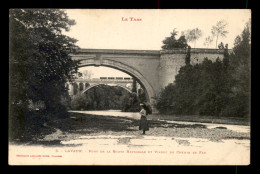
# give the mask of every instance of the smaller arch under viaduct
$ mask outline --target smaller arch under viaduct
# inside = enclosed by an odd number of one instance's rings
[[[124,89],[130,93],[132,93],[132,86],[133,80],[129,78],[129,79],[126,80],[126,78],[120,78],[122,79],[117,80],[119,79],[75,79],[73,83],[68,83],[69,93],[70,96],[72,96],[76,95],[75,91],[79,91],[77,92],[82,94],[94,87],[99,85],[118,86]],[[140,84],[137,83],[137,91],[141,88]],[[74,88],[78,88],[75,90],[74,89]]]

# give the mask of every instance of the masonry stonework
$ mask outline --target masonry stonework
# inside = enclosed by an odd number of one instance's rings
[[[140,83],[146,92],[147,100],[152,104],[154,103],[156,97],[162,89],[170,83],[174,83],[175,77],[178,73],[180,68],[185,65],[185,58],[187,53],[187,49],[179,49],[158,51],[154,50],[122,50],[100,49],[80,49],[76,54],[71,55],[73,60],[80,60],[80,67],[89,66],[105,66],[117,69],[127,73],[137,79],[138,83]],[[224,54],[224,50],[214,49],[191,49],[191,64],[194,65],[203,61],[206,56],[210,60],[214,61],[218,58],[223,59]],[[72,93],[73,89],[69,91]]]
[[[172,54],[162,53],[160,59],[160,64],[159,77],[160,90],[161,90],[170,83],[173,83],[175,79],[176,74],[177,75],[180,68],[181,67],[185,65],[185,54]]]
[[[160,90],[161,90],[169,84],[174,83],[175,79],[175,77],[178,73],[181,67],[185,65],[185,59],[187,54],[187,50],[179,49],[175,49],[177,50],[169,50],[161,51],[160,54],[159,76],[159,78]],[[224,52],[223,50],[211,49],[191,49],[190,63],[193,65],[202,63],[205,58],[207,58],[212,61],[214,62],[217,58],[221,58],[219,59],[222,60],[224,56]]]

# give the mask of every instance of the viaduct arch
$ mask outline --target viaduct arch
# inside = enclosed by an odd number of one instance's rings
[[[145,90],[146,92],[147,99],[150,101],[152,100],[151,97],[152,97],[156,94],[154,94],[154,90],[151,85],[141,73],[137,70],[132,67],[117,61],[107,59],[105,60],[104,60],[100,66],[104,66],[113,68],[124,72],[136,78],[137,80]],[[88,59],[81,61],[80,67],[91,66],[97,66],[95,63],[95,59],[91,58],[93,59]]]
[[[89,86],[84,90],[81,92],[82,94],[86,92],[92,88],[99,85],[107,85],[104,83],[96,83],[98,84],[93,84]],[[128,88],[122,85],[118,84],[115,85],[125,89],[126,90],[130,93],[132,93],[131,89]]]

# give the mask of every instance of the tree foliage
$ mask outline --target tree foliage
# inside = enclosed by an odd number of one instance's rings
[[[133,92],[137,93],[137,83],[136,78],[133,78],[132,88],[132,92]]]
[[[190,51],[191,53],[191,48],[192,47],[188,46],[187,53],[185,59],[185,65],[190,65],[190,63],[191,57],[190,59],[191,56]]]
[[[46,9],[42,10],[38,9],[13,9],[9,11],[9,62],[10,70],[9,75],[10,81],[9,90],[10,88],[9,98],[10,108],[12,117],[18,117],[23,120],[26,113],[28,104],[31,100],[33,102],[42,101],[46,105],[46,109],[49,113],[62,115],[66,111],[61,102],[63,96],[67,96],[67,90],[65,86],[66,82],[72,79],[73,75],[77,70],[77,62],[73,61],[69,55],[71,53],[75,52],[77,48],[75,44],[76,40],[61,33],[64,31],[69,31],[70,27],[75,24],[75,20],[70,20],[63,10],[51,9]],[[16,107],[22,108],[23,112],[14,112]],[[20,124],[16,122],[16,127]]]
[[[69,19],[64,11],[60,10],[30,10],[17,9],[13,10],[10,10],[10,60],[11,97],[13,103],[17,103],[21,102],[24,103],[29,100],[37,101],[40,100],[44,101],[48,108],[55,103],[58,98],[66,92],[65,83],[66,82],[72,79],[72,75],[77,69],[77,62],[73,61],[68,54],[74,52],[77,48],[75,44],[76,40],[62,34],[63,30],[68,31],[71,25],[75,25],[74,21]]]
[[[130,93],[121,87],[113,86],[102,85],[98,85],[98,86],[92,88],[87,91],[83,94],[79,93],[74,97],[73,98],[71,102],[71,109],[76,110],[107,110],[111,109],[116,110],[121,110],[125,112],[136,112],[140,111],[140,107],[139,104],[146,101],[144,92],[141,88],[139,91],[139,96],[134,92]]]
[[[182,31],[182,35],[184,35],[188,43],[189,42],[194,42],[194,49],[196,46],[196,41],[202,36],[202,32],[199,28],[195,28],[191,30],[187,30],[183,32]]]
[[[77,110],[106,110],[110,109],[119,110],[123,109],[128,101],[131,95],[130,93],[121,87],[113,86],[102,85],[98,85],[98,86],[92,88],[87,91],[83,94],[79,93],[72,99],[71,104],[72,109]]]
[[[202,44],[208,48],[209,46],[209,44],[210,46],[213,41],[213,37],[211,36],[207,36],[205,39],[204,43]]]
[[[193,66],[189,64],[181,68],[178,74],[175,78],[175,84],[169,86],[165,88],[160,96],[157,106],[160,112],[164,112],[174,114],[185,114],[216,115],[220,115],[223,107],[224,108],[226,100],[226,97],[229,93],[226,81],[228,74],[224,65],[222,61],[218,58],[215,63],[206,58],[201,64],[197,64]],[[167,94],[167,98],[163,98],[166,96]]]
[[[218,21],[215,26],[212,26],[211,32],[213,37],[216,37],[216,47],[217,49],[217,45],[219,37],[226,37],[227,33],[228,35],[228,30],[226,29],[227,25],[227,22],[224,20],[220,20],[222,21]]]
[[[191,65],[187,63],[185,66],[181,67],[178,74],[176,75],[174,84],[171,84],[165,87],[162,91],[156,105],[157,109],[162,113],[183,115],[187,114],[191,115],[195,114],[204,115],[219,116],[240,117],[249,116],[250,110],[249,100],[250,100],[250,65],[251,55],[250,26],[248,23],[241,35],[236,38],[232,55],[228,53],[228,45],[226,44],[224,49],[225,51],[223,60],[217,59],[213,62],[205,57],[204,61],[201,64]],[[223,47],[224,43],[220,46]]]
[[[221,42],[218,46],[219,49],[224,49],[225,48],[223,42]]]
[[[251,80],[250,82],[251,74],[251,25],[250,20],[246,25],[241,35],[236,38],[232,54],[230,55],[231,75],[235,82],[234,86],[232,86],[233,97],[235,98],[236,104],[232,104],[233,108],[239,110],[241,115],[244,115],[250,113],[250,94],[251,96],[250,90]]]
[[[176,36],[178,32],[177,32],[175,28],[172,33],[171,31],[171,35],[170,37],[166,37],[163,41],[163,44],[162,49],[167,50],[179,48],[187,48],[188,45],[186,40],[185,37],[184,35],[183,37],[183,35],[178,38],[180,39],[176,39]]]

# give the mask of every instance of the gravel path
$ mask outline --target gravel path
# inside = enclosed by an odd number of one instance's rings
[[[196,123],[172,121],[149,120],[150,129],[143,136],[138,129],[139,121],[140,120],[126,117],[117,117],[90,115],[86,115],[77,113],[73,113],[70,119],[58,120],[44,126],[54,129],[53,133],[43,134],[42,136],[38,136],[32,141],[22,145],[11,144],[11,148],[15,151],[10,151],[11,157],[20,154],[28,154],[38,152],[51,154],[56,153],[63,156],[64,160],[58,160],[54,157],[51,164],[74,164],[78,165],[93,164],[130,164],[135,165],[139,164],[150,165],[184,165],[192,164],[207,165],[246,165],[250,163],[250,126],[225,125],[204,123]],[[43,164],[43,160],[47,159],[44,163],[49,164],[51,159],[43,158],[39,158],[39,164]],[[114,159],[112,160],[107,160],[103,163],[99,160],[101,157],[105,159]],[[151,151],[152,155],[140,153]],[[106,152],[110,151],[111,153],[100,154],[100,151]],[[79,155],[78,151],[82,151]]]
[[[215,142],[229,139],[242,140],[250,140],[249,126],[243,126],[244,130],[239,131],[241,128],[238,126],[232,125],[232,130],[228,129],[227,127],[214,124],[187,124],[181,123],[183,124],[175,123],[170,123],[162,121],[153,121],[149,120],[150,122],[150,129],[146,133],[146,137],[152,136],[178,138],[200,138]],[[115,131],[113,130],[99,130],[95,127],[88,128],[78,129],[71,131],[62,131],[59,129],[54,133],[46,136],[42,139],[39,139],[39,141],[51,141],[58,140],[63,141],[74,140],[84,135],[93,136],[93,137],[98,136],[112,136],[110,135],[117,136],[123,136],[140,137],[142,132],[138,130],[138,126],[135,125],[139,123],[134,121],[125,120],[125,123],[129,123],[131,125],[127,129],[120,131],[120,129]],[[112,126],[110,122],[108,126]],[[105,127],[102,124],[101,127]]]

